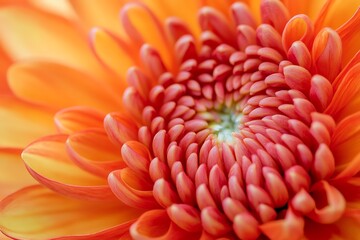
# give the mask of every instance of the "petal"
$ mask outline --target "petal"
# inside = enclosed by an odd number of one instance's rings
[[[68,134],[79,131],[91,128],[103,128],[103,120],[105,116],[104,114],[94,109],[86,107],[78,106],[67,108],[61,110],[55,114],[54,119],[57,129],[62,133]]]
[[[0,173],[0,199],[2,199],[6,196],[22,188],[23,187],[32,185],[37,183],[36,182],[27,171],[22,160],[20,156],[22,151],[19,149],[0,149],[0,169],[4,170]]]
[[[359,153],[360,145],[360,113],[356,113],[346,118],[339,123],[336,128],[333,135],[332,139],[331,148],[335,158],[337,168],[341,169],[349,164],[351,164]]]
[[[26,62],[13,65],[8,71],[9,84],[14,93],[20,97],[27,100],[56,108],[62,108],[77,105],[91,106],[104,111],[108,111],[116,109],[120,106],[120,100],[117,96],[115,91],[105,84],[78,70],[60,64],[45,62]]]
[[[315,201],[316,205],[315,209],[306,216],[317,222],[324,224],[328,224],[333,223],[341,218],[344,212],[346,205],[346,201],[343,195],[334,187],[325,181],[321,181],[315,184],[311,190],[311,193]]]
[[[46,134],[54,133],[56,130],[54,126],[52,117],[53,113],[46,109],[20,100],[9,96],[2,96],[0,99],[0,117],[1,121],[0,128],[0,146],[7,147],[23,147],[25,146],[34,139]]]
[[[101,61],[106,66],[124,80],[127,72],[127,69],[134,65],[136,65],[135,61],[136,59],[134,51],[131,51],[131,44],[130,46],[123,41],[115,37],[105,30],[98,28],[93,28],[90,34],[90,39],[92,47],[96,55]]]
[[[83,201],[64,197],[40,186],[32,186],[23,189],[6,198],[0,202],[0,226],[2,231],[6,234],[17,239],[51,239],[55,238],[70,239],[70,236],[77,236],[76,239],[113,239],[118,237],[125,233],[133,222],[141,213],[139,210],[133,209],[118,202]]]
[[[353,16],[336,30],[338,33],[342,41],[343,47],[343,63],[348,63],[351,58],[359,51],[360,46],[359,41],[360,43],[360,10],[358,9]]]
[[[260,226],[259,227],[264,234],[271,239],[277,239],[281,240],[292,239],[299,239],[303,236],[304,226],[304,219],[301,217],[294,214],[292,210],[288,208],[285,219],[273,221],[264,224]]]
[[[200,237],[196,234],[187,232],[182,230],[173,223],[168,216],[165,210],[151,210],[146,212],[131,226],[130,230],[130,234],[133,239],[138,240],[149,240],[151,239],[158,240],[175,239],[173,240],[188,239],[197,239]]]
[[[99,64],[93,56],[87,42],[86,35],[82,32],[68,20],[61,17],[30,8],[30,7],[11,6],[2,8],[0,12],[0,40],[9,54],[17,60],[34,58],[50,60],[66,64],[72,65],[84,70],[90,71],[98,76],[107,76]]]
[[[41,183],[51,189],[65,195],[87,199],[110,199],[114,197],[106,182],[106,180],[91,174],[81,169],[72,162],[66,152],[65,142],[67,138],[67,135],[55,135],[44,137],[32,143],[23,151],[22,156],[28,170],[33,177]]]
[[[163,21],[169,17],[177,17],[186,23],[186,27],[187,25],[195,34],[200,32],[199,26],[197,22],[197,13],[200,7],[200,0],[193,0],[186,3],[186,9],[184,6],[184,2],[181,0],[164,1],[160,0],[142,0],[156,15],[159,19]]]
[[[120,23],[118,19],[119,12],[121,8],[127,1],[125,0],[108,0],[104,2],[93,2],[92,4],[88,4],[87,1],[79,0],[70,0],[70,3],[73,7],[75,11],[80,18],[82,23],[86,24],[86,27],[89,29],[95,26],[101,27],[107,29],[123,38],[127,38],[127,36],[122,28]]]
[[[141,177],[129,168],[124,168],[120,170],[116,170],[109,174],[108,180],[110,188],[119,199],[126,204],[133,207],[138,208],[146,208],[144,209],[158,208],[159,206],[155,199],[153,195],[152,188],[152,180]]]
[[[339,121],[344,118],[350,115],[359,111],[360,109],[360,103],[359,105],[360,97],[359,93],[360,89],[360,78],[358,77],[360,73],[360,63],[356,63],[344,76],[340,81],[339,85],[334,94],[332,101],[329,105],[325,112],[326,113],[333,116],[335,120]]]
[[[332,0],[334,1],[329,1],[330,5],[327,12],[325,14],[326,17],[324,19],[323,26],[327,26],[332,28],[335,29],[337,28],[349,19],[351,18],[355,11],[359,8],[360,2],[359,0],[347,0],[345,4],[342,0]]]
[[[75,163],[85,170],[99,176],[106,178],[110,172],[117,169],[122,168],[126,166],[121,160],[120,149],[111,143],[106,134],[102,129],[92,129],[74,133],[70,135],[66,142],[67,149],[71,158],[73,159]]]
[[[147,43],[156,49],[160,53],[161,57],[167,66],[171,69],[173,66],[173,55],[168,41],[159,19],[154,15],[152,11],[143,4],[134,2],[126,5],[124,7],[121,11],[121,21],[125,30],[129,36],[132,40],[133,44],[140,46],[145,43]]]
[[[0,94],[12,94],[7,82],[6,73],[9,66],[11,65],[12,61],[2,47],[0,47]]]

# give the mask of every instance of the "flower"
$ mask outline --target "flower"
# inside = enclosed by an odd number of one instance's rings
[[[237,1],[194,0],[190,1],[158,1],[154,0],[89,2],[74,0],[60,8],[53,2],[3,2],[0,11],[1,73],[7,72],[7,78],[1,77],[1,168],[6,172],[1,176],[0,231],[13,239],[187,239],[214,239],[219,238],[242,239],[328,239],[332,238],[355,239],[360,233],[359,204],[360,138],[359,71],[359,1],[294,2],[285,0]],[[91,29],[87,46],[84,32],[90,26],[97,26]],[[116,20],[119,10],[121,27]]]

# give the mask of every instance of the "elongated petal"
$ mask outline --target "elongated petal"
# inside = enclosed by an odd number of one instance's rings
[[[93,73],[98,76],[108,76],[93,56],[90,49],[87,45],[86,35],[77,28],[73,27],[73,23],[58,16],[43,12],[29,7],[13,6],[3,7],[0,11],[0,39],[6,50],[9,54],[17,60],[33,58],[40,59],[45,59],[75,66]],[[66,35],[66,41],[63,40]]]
[[[62,237],[64,240],[78,235],[77,239],[112,239],[120,236],[125,233],[133,222],[141,213],[139,210],[133,209],[118,202],[83,201],[64,197],[40,186],[32,186],[23,189],[9,196],[0,202],[0,228],[6,234],[18,239],[50,239]]]
[[[14,97],[8,96],[0,96],[0,117],[1,121],[0,128],[0,146],[5,147],[23,147],[25,146],[34,139],[46,134],[54,133],[56,130],[52,118],[53,113],[49,110],[20,100]]]
[[[22,157],[31,175],[37,180],[49,188],[62,194],[80,198],[91,199],[110,199],[114,197],[110,189],[106,184],[106,180],[91,174],[81,169],[73,162],[70,159],[66,152],[65,142],[67,138],[67,135],[54,135],[52,136],[44,137],[29,145],[22,153]]]
[[[94,109],[87,107],[78,106],[74,107],[66,108],[61,110],[55,114],[54,119],[57,129],[62,133],[66,134],[91,128],[102,128],[103,124],[104,114]]]
[[[92,4],[88,4],[87,1],[77,0],[70,0],[70,2],[78,16],[79,16],[88,29],[92,28],[94,26],[102,27],[107,29],[123,38],[127,37],[124,31],[121,27],[120,21],[118,20],[119,10],[127,1],[125,0],[107,0],[106,2],[100,1],[102,2],[93,2]]]
[[[160,54],[166,65],[171,68],[173,63],[173,60],[169,50],[169,43],[158,19],[147,7],[142,4],[138,3],[130,3],[125,5],[121,12],[121,21],[125,30],[132,40],[134,44],[138,44],[140,46],[145,43],[147,43],[154,47]]]
[[[108,174],[112,171],[121,168],[125,167],[125,165],[122,161],[121,157],[119,153],[120,149],[110,142],[105,132],[101,129],[92,129],[74,133],[70,135],[66,142],[67,149],[70,156],[79,166],[85,170],[101,177],[107,178]]]
[[[135,54],[131,50],[131,46],[113,36],[108,32],[102,29],[98,28],[93,28],[90,34],[90,38],[93,49],[96,55],[101,61],[107,67],[114,72],[120,77],[124,80],[127,72],[127,69],[136,64],[133,57]]]
[[[9,84],[11,88],[17,96],[30,101],[56,108],[60,108],[78,105],[92,106],[104,111],[110,111],[116,109],[120,104],[120,100],[115,93],[110,87],[91,77],[91,76],[80,71],[60,64],[45,62],[26,62],[13,65],[8,72]]]
[[[130,230],[130,234],[133,239],[138,240],[148,240],[152,239],[161,240],[172,239],[176,240],[187,239],[197,239],[199,238],[198,234],[190,233],[185,231],[181,229],[175,224],[171,221],[167,214],[166,210],[159,209],[157,210],[151,210],[146,212],[131,226]]]
[[[23,187],[32,185],[37,183],[36,182],[27,171],[22,160],[20,156],[22,150],[18,149],[0,149],[0,169],[6,169],[6,171],[2,171],[0,175],[0,199],[2,199],[6,196],[22,188]]]
[[[359,169],[359,154],[358,150],[360,146],[360,129],[359,125],[360,119],[360,114],[354,114],[340,122],[336,128],[333,135],[331,148],[333,153],[336,160],[336,171],[339,175],[338,178],[345,177],[351,177],[351,175],[355,175]]]
[[[338,121],[360,110],[360,106],[358,103],[360,100],[359,96],[360,86],[359,81],[360,81],[359,77],[360,71],[360,63],[356,63],[344,76],[343,79],[339,80],[340,82],[331,102],[325,112],[331,115]]]
[[[137,208],[141,208],[148,209],[155,208],[159,206],[155,199],[153,195],[152,189],[151,180],[139,176],[129,168],[122,168],[124,169],[112,171],[109,175],[108,180],[110,188],[119,199],[120,200],[130,206]]]
[[[343,47],[343,62],[344,64],[348,63],[353,56],[359,51],[360,31],[360,10],[358,9],[353,16],[336,30],[338,33],[342,41]]]
[[[304,219],[301,217],[294,214],[291,209],[288,209],[287,212],[285,219],[281,220],[274,221],[267,223],[264,224],[258,227],[263,231],[263,233],[271,239],[277,239],[281,240],[292,239],[299,239],[303,236],[304,226]]]

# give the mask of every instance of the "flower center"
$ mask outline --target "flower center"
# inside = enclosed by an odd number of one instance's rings
[[[211,113],[213,118],[213,120],[209,121],[209,127],[212,131],[212,133],[216,135],[216,139],[220,142],[225,142],[231,145],[234,141],[233,133],[239,133],[240,129],[240,125],[242,117],[242,114],[238,113],[231,109],[229,109],[225,107],[218,111],[215,111]]]
[[[228,221],[232,222],[238,236],[246,236],[241,234],[242,225],[249,224],[254,238],[258,236],[258,225],[278,219],[294,212],[314,218],[314,213],[309,194],[313,182],[319,182],[333,175],[335,168],[334,157],[329,146],[335,123],[332,117],[322,112],[331,101],[333,92],[331,84],[326,77],[312,74],[310,46],[312,42],[306,44],[296,40],[289,46],[283,47],[280,25],[262,24],[256,28],[255,22],[242,4],[233,4],[234,18],[245,17],[237,20],[238,28],[232,30],[218,11],[205,7],[200,13],[200,24],[203,30],[199,44],[179,21],[174,28],[175,50],[179,66],[175,74],[166,70],[159,54],[147,44],[142,47],[142,60],[153,79],[149,80],[141,71],[130,71],[128,77],[131,85],[124,94],[128,110],[139,119],[138,141],[148,148],[151,156],[149,174],[154,183],[153,194],[158,204],[164,207],[175,206],[177,211],[184,207],[195,214],[201,212],[202,227],[211,234],[219,236],[228,232],[230,228]],[[172,220],[182,226],[185,219],[174,216]],[[332,34],[333,30],[325,29]],[[300,201],[290,201],[295,198]],[[200,220],[195,219],[194,224]]]

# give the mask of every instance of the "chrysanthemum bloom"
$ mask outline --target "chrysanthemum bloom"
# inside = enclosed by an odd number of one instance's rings
[[[360,54],[360,22],[359,1],[279,1],[275,0],[249,1],[212,0],[80,1],[74,0],[60,8],[37,1],[4,2],[0,10],[1,73],[12,64],[1,80],[0,196],[4,197],[0,204],[0,230],[13,239],[208,239],[358,239],[360,235]],[[94,25],[90,32],[88,46],[85,32]]]

